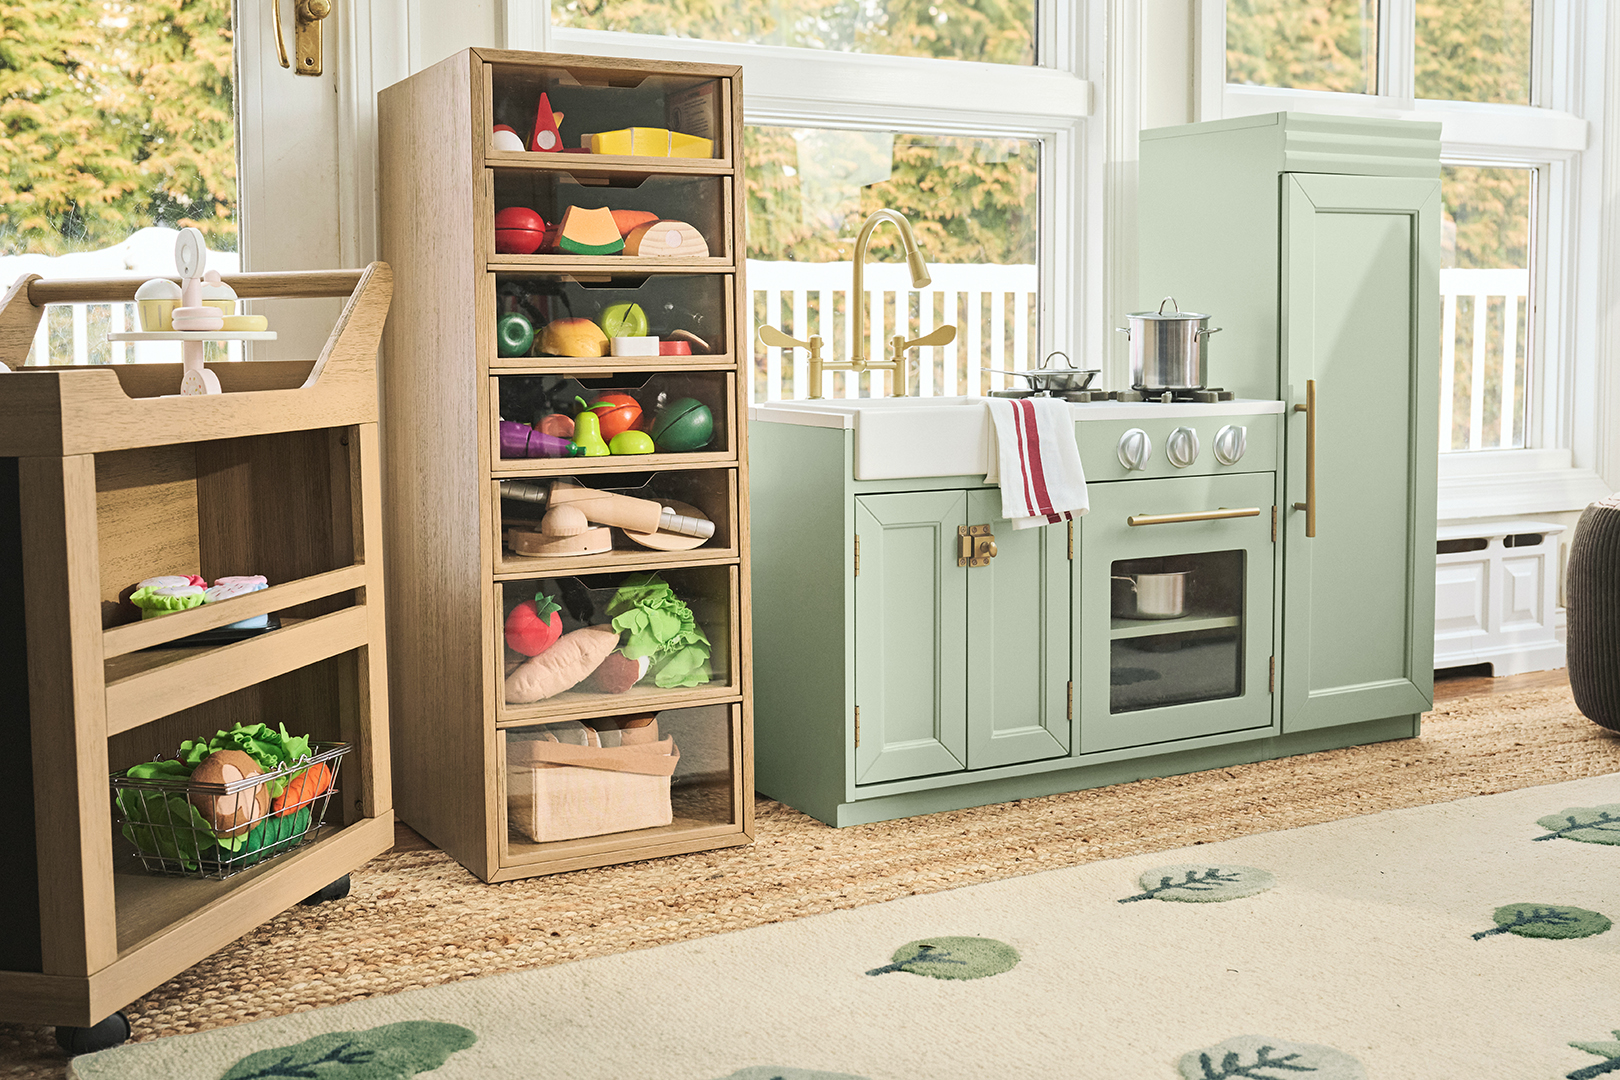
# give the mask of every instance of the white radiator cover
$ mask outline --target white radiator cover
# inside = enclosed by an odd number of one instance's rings
[[[1565,667],[1565,647],[1557,635],[1558,611],[1559,534],[1566,530],[1564,525],[1518,519],[1439,526],[1437,533],[1441,553],[1436,556],[1435,669],[1489,663],[1496,677]],[[1475,550],[1445,550],[1467,544]]]

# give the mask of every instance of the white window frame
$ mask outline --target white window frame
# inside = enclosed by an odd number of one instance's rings
[[[507,48],[540,51],[742,65],[745,124],[897,131],[1043,140],[1037,229],[1039,306],[1037,325],[1041,352],[1059,349],[1071,356],[1102,356],[1107,332],[1103,291],[1094,285],[1104,280],[1101,202],[1094,203],[1103,157],[1094,127],[1086,122],[1093,110],[1093,87],[1085,73],[1096,64],[1087,50],[1101,46],[1102,33],[1083,21],[1081,0],[1037,0],[1037,63],[1029,66],[862,54],[552,27],[548,0],[502,0]]]
[[[1605,71],[1620,59],[1603,0],[1537,0],[1533,33],[1531,105],[1500,105],[1427,100],[1414,97],[1413,29],[1414,0],[1385,0],[1380,5],[1380,94],[1364,95],[1250,86],[1225,83],[1226,0],[1195,0],[1198,20],[1194,78],[1197,119],[1207,120],[1288,110],[1439,121],[1444,164],[1529,167],[1537,170],[1532,277],[1535,305],[1532,377],[1525,449],[1440,454],[1440,520],[1577,510],[1620,484],[1620,447],[1607,434],[1609,418],[1620,418],[1618,387],[1602,394],[1598,355],[1620,358],[1599,335],[1612,240],[1602,235],[1604,196],[1616,186],[1604,169],[1606,98]]]

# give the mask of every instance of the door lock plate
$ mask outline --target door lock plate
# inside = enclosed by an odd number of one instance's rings
[[[991,532],[989,523],[970,526],[959,526],[958,566],[975,567],[986,566],[997,553],[994,535]]]

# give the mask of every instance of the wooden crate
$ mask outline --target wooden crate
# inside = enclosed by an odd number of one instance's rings
[[[471,49],[388,88],[378,96],[383,255],[397,266],[398,300],[383,344],[383,436],[390,477],[388,507],[395,784],[402,819],[487,881],[507,879],[750,842],[753,834],[746,424],[746,342],[740,68]],[[614,701],[573,692],[531,705],[503,701],[503,616],[536,582],[578,577],[586,588],[603,587],[630,571],[656,571],[700,587],[718,671],[708,686],[662,690],[644,685]],[[707,749],[676,775],[673,819],[668,825],[540,844],[513,827],[508,814],[506,731],[565,720],[599,721],[618,713],[701,708]],[[710,404],[719,433],[702,451],[583,459],[501,459],[498,434],[503,388],[566,375],[593,387],[679,387]],[[619,489],[646,481],[666,496],[700,507],[717,525],[715,538],[681,553],[625,547],[573,558],[525,558],[503,542],[512,507],[500,499],[501,482],[563,478]],[[702,326],[713,353],[681,357],[578,358],[498,355],[496,329],[499,306],[526,289],[556,310],[591,305],[604,295],[677,311]],[[587,203],[687,220],[706,237],[708,257],[509,255],[494,250],[494,215],[499,208],[526,204],[551,222],[563,205]],[[564,145],[576,145],[579,132],[659,123],[659,103],[702,86],[714,90],[715,157],[691,159],[497,151],[488,144],[494,122],[527,132],[543,90],[563,119]]]
[[[389,267],[376,262],[363,270],[226,276],[240,297],[349,297],[322,353],[316,360],[213,364],[225,394],[180,398],[180,364],[22,368],[46,303],[130,302],[140,279],[48,282],[28,275],[0,301],[0,359],[17,369],[0,373],[0,587],[9,599],[0,618],[0,646],[16,661],[0,673],[0,718],[11,741],[0,772],[11,841],[0,852],[0,905],[10,928],[0,949],[0,1015],[9,1021],[89,1026],[392,846],[375,355],[393,285]],[[219,882],[148,875],[113,826],[109,774],[236,723],[262,721],[352,745],[322,835],[297,850]],[[129,622],[118,595],[140,578],[178,572],[216,576],[262,572],[274,584],[258,593],[144,622]],[[144,650],[267,612],[278,614],[282,628],[232,645]]]

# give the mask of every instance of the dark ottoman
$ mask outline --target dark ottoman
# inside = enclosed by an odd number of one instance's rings
[[[1590,719],[1609,730],[1620,731],[1620,496],[1590,504],[1579,520],[1572,542],[1567,571],[1567,658],[1569,678],[1577,708]]]

